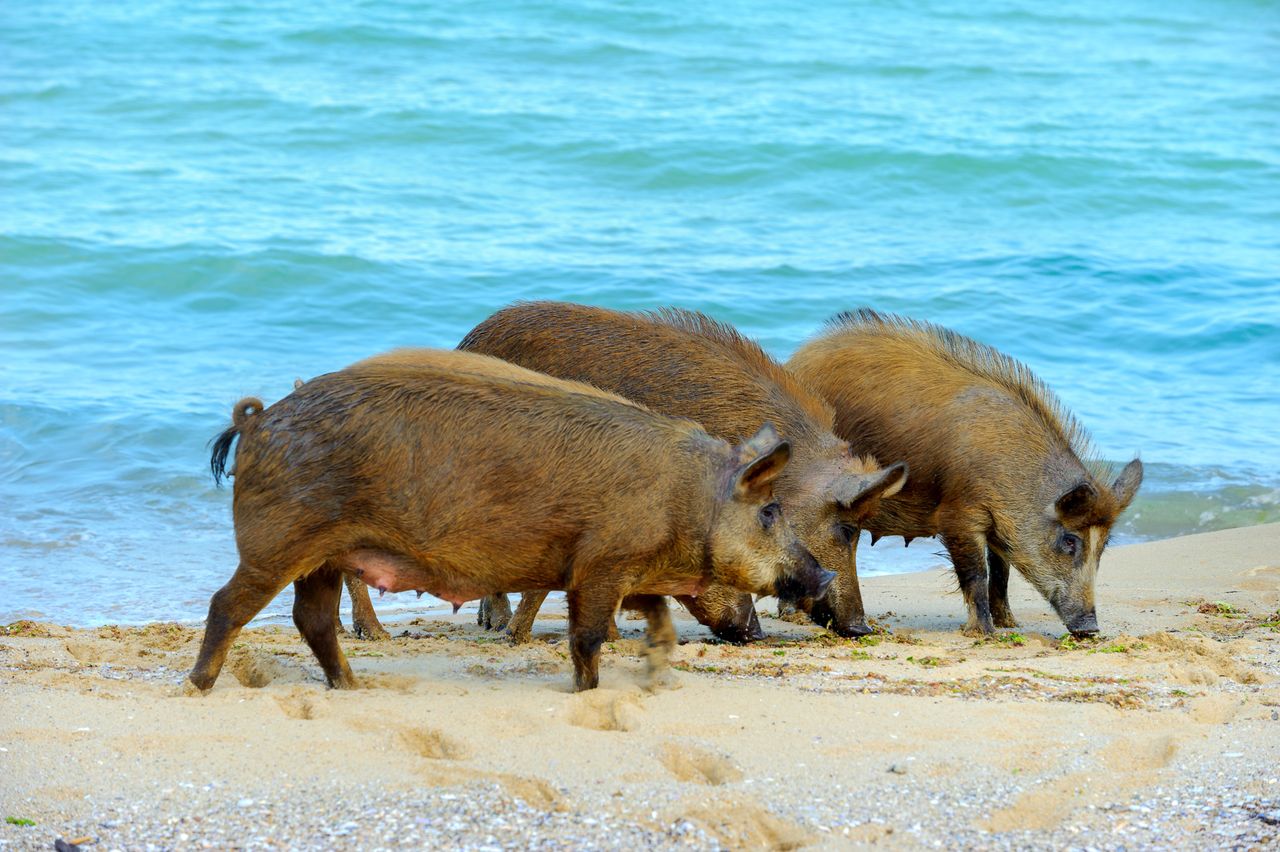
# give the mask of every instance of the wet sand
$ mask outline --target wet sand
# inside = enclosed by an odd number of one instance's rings
[[[0,813],[0,848],[50,848],[56,839],[86,839],[85,848],[398,848],[665,848],[846,848],[852,846],[1018,848],[1274,848],[1280,839],[1280,524],[1111,549],[1104,558],[1097,591],[1103,638],[1073,643],[1044,602],[1017,576],[1011,582],[1012,605],[1023,627],[982,643],[960,635],[964,608],[948,570],[866,579],[863,597],[883,634],[852,642],[807,625],[762,618],[769,640],[744,648],[721,644],[681,612],[678,688],[651,693],[643,689],[642,622],[622,617],[623,639],[605,647],[600,690],[572,695],[562,608],[543,611],[532,644],[517,649],[474,625],[474,612],[433,611],[391,628],[387,642],[342,641],[363,688],[347,692],[326,690],[316,663],[291,626],[244,631],[214,691],[201,698],[179,694],[200,637],[200,627],[168,624],[78,630],[24,621],[0,630]]]

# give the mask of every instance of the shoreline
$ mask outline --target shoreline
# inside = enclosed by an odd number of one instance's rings
[[[140,604],[109,601],[108,610],[128,610],[132,615],[123,618],[103,617],[89,621],[66,616],[66,598],[58,611],[43,612],[35,608],[0,610],[0,626],[19,621],[33,621],[86,629],[108,626],[141,626],[162,621],[195,627],[203,625],[209,597],[229,575],[232,568],[224,566],[226,573],[210,577],[200,572],[200,577],[183,577],[182,589],[203,589],[198,596],[182,600],[182,612],[159,618],[138,616]],[[859,544],[859,567],[862,583],[881,577],[920,573],[948,567],[949,562],[938,539],[914,539],[910,548],[903,547],[901,537],[887,537],[875,546],[871,546],[869,535],[864,533]],[[422,603],[405,592],[403,601],[396,601],[394,594],[387,607],[378,610],[376,596],[375,607],[381,618],[393,622],[452,610],[448,602]],[[292,625],[291,614],[292,589],[287,589],[251,622],[249,626]],[[1117,548],[1181,539],[1206,533],[1188,532],[1162,538],[1149,537],[1135,538],[1122,531],[1118,524],[1109,552]],[[1280,523],[1278,519],[1261,521],[1244,526],[1212,531],[1221,532]],[[345,592],[342,597],[342,617],[350,622],[350,604]],[[110,581],[114,589],[124,582],[124,577],[98,577],[98,583]],[[85,612],[86,603],[78,597],[72,612]],[[477,601],[464,606],[463,612],[475,612]],[[224,562],[232,566],[235,559],[229,556]],[[134,600],[154,600],[139,597]],[[91,602],[102,603],[90,597]]]
[[[899,537],[886,537],[881,544],[871,545],[868,534],[864,534],[859,547],[859,566],[861,583],[873,582],[880,578],[926,573],[937,570],[950,571],[950,565],[941,542],[933,538],[914,538],[912,556],[915,565],[899,570],[878,570],[878,564],[888,551],[892,551],[894,559],[905,550]],[[96,629],[102,627],[138,627],[162,622],[201,629],[204,618],[203,602],[200,614],[187,617],[164,619],[121,619],[74,623],[44,613],[15,611],[0,617],[0,625],[28,621],[44,624],[55,624],[72,629]],[[452,614],[452,605],[426,594],[426,598],[437,602],[428,604],[411,597],[412,592],[403,592],[404,601],[382,609],[377,608],[378,597],[374,596],[373,601],[380,618],[391,625],[421,617]],[[292,625],[290,605],[292,590],[288,588],[245,628],[279,625]],[[1193,532],[1160,538],[1133,538],[1120,533],[1113,533],[1114,542],[1108,550],[1182,539],[1192,536],[1246,529],[1280,523],[1280,521],[1265,521],[1244,526],[1212,531],[1208,533]],[[341,600],[340,614],[345,624],[349,624],[351,612],[349,599],[344,590]],[[475,614],[479,604],[479,600],[463,605],[460,614]],[[564,592],[550,592],[552,602],[562,596]],[[512,594],[513,609],[519,594]],[[217,587],[209,587],[210,596]],[[394,600],[398,593],[389,593]],[[678,605],[673,604],[673,609],[680,610]]]
[[[1280,843],[1280,523],[1109,548],[1097,581],[1101,640],[1061,641],[1065,628],[1022,579],[1010,582],[1011,603],[1023,627],[982,643],[960,636],[964,610],[949,569],[864,577],[867,611],[887,633],[859,641],[839,639],[813,626],[762,617],[769,640],[744,648],[719,644],[677,607],[677,690],[643,689],[643,622],[620,618],[623,638],[604,649],[600,690],[571,694],[562,605],[544,607],[531,644],[516,649],[474,626],[474,612],[424,613],[386,625],[396,638],[380,643],[341,638],[362,689],[331,692],[292,626],[252,626],[243,632],[215,689],[202,699],[178,696],[200,636],[200,625],[166,623],[77,629],[30,622],[0,637],[0,814],[36,825],[0,824],[0,848],[48,848],[56,838],[97,837],[97,848],[221,846],[327,848],[386,846],[633,848],[846,848],[852,845],[1112,848],[1175,843],[1183,849]]]

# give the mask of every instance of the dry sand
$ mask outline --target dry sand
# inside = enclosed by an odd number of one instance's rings
[[[599,691],[571,695],[562,609],[549,608],[535,627],[535,643],[516,649],[459,616],[433,612],[392,628],[391,642],[343,641],[363,688],[348,692],[326,690],[315,662],[291,626],[246,630],[214,691],[200,698],[178,692],[201,635],[198,625],[82,630],[19,622],[0,637],[0,815],[36,824],[0,824],[0,848],[50,848],[56,839],[92,838],[93,848],[397,848],[853,847],[1096,848],[1275,848],[1280,822],[1280,524],[1112,549],[1104,559],[1097,596],[1105,638],[1087,643],[1061,642],[1062,625],[1019,577],[1010,591],[1023,628],[982,644],[959,635],[964,610],[948,571],[866,579],[864,599],[887,635],[849,642],[809,626],[762,619],[772,639],[745,649],[719,644],[687,617],[680,619],[679,688],[651,694],[642,689],[641,622],[622,619],[624,639],[606,648]]]

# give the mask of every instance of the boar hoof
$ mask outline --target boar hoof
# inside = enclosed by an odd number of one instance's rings
[[[777,605],[777,612],[776,617],[785,620],[797,613],[797,608],[794,602],[778,600]]]
[[[1010,612],[993,614],[993,622],[995,627],[1000,628],[1018,628],[1020,625],[1014,616]]]
[[[198,686],[189,679],[185,679],[177,688],[176,693],[176,697],[200,697],[206,695],[211,691],[212,687],[202,688]]]
[[[976,622],[969,622],[961,632],[964,636],[977,639],[983,639],[988,638],[994,635],[995,631],[993,625],[983,625]]]
[[[353,631],[355,636],[360,639],[372,641],[379,641],[391,639],[391,637],[388,631],[378,624],[369,624],[359,621],[353,621]]]
[[[648,677],[646,687],[648,691],[652,693],[664,690],[676,690],[682,688],[683,684],[679,679],[675,671],[669,668],[659,672],[651,672]]]
[[[513,619],[504,629],[511,645],[517,646],[529,643],[531,640],[531,633],[532,625],[528,623],[518,623]]]

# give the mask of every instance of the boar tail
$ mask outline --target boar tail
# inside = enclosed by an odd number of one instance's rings
[[[233,408],[232,415],[234,428],[239,429],[243,427],[249,417],[255,415],[263,410],[264,406],[263,402],[259,399],[255,397],[246,397],[238,402]]]
[[[253,397],[248,397],[235,404],[232,413],[232,425],[217,436],[212,442],[212,451],[210,467],[216,485],[220,487],[223,479],[227,476],[226,463],[233,443],[250,418],[263,410],[264,406],[261,400]]]

